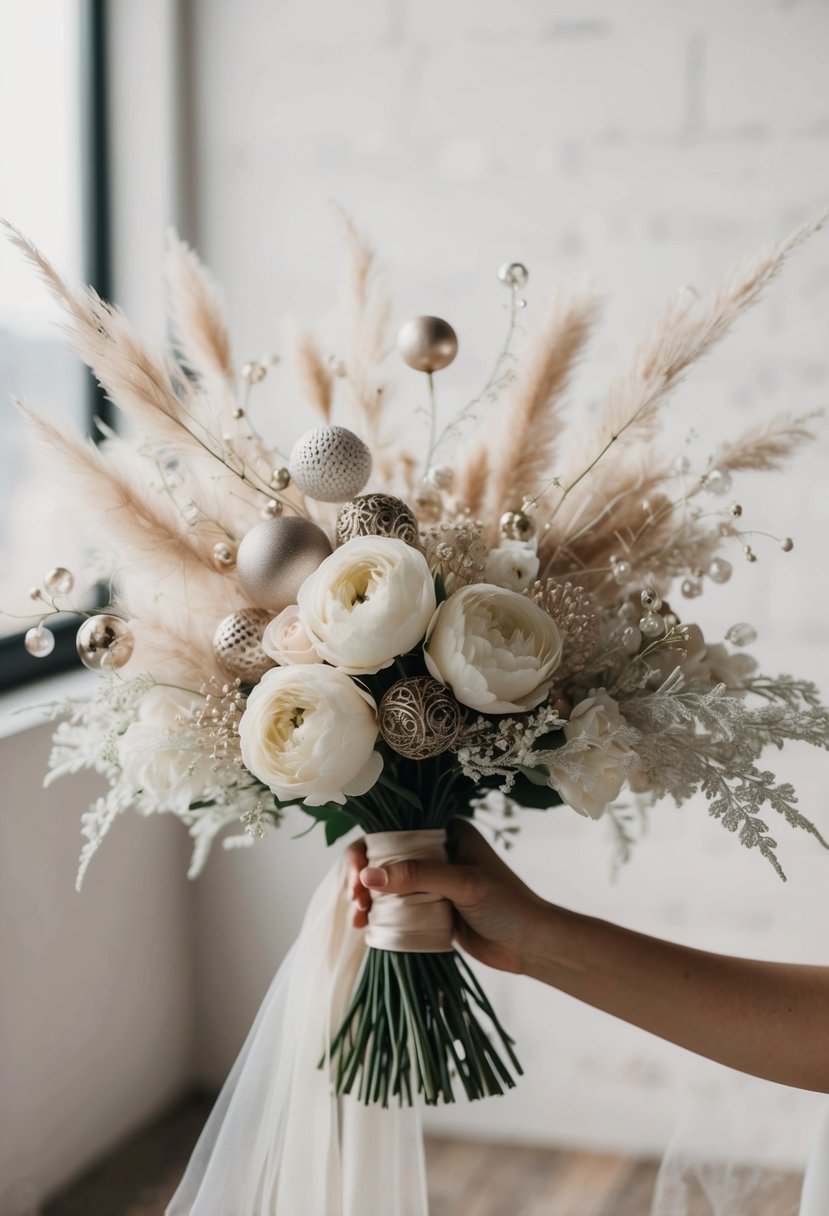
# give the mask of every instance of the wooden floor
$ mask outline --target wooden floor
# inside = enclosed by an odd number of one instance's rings
[[[648,1216],[657,1167],[653,1162],[574,1152],[487,1143],[436,1139],[427,1142],[431,1216]],[[41,1211],[43,1216],[162,1216],[211,1106],[208,1100],[192,1100],[123,1146]],[[796,1216],[800,1180],[790,1174],[770,1176],[762,1206],[752,1210],[751,1216]],[[708,1204],[701,1195],[694,1200],[688,1216],[711,1216]],[[388,1213],[366,1213],[370,1216],[393,1216]],[[249,1216],[245,1213],[230,1213],[226,1216]]]

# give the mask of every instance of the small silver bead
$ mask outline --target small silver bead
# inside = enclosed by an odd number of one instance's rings
[[[689,599],[698,597],[702,592],[702,586],[699,580],[695,578],[690,577],[683,580],[681,587],[681,592],[684,597]]]
[[[499,280],[505,285],[514,289],[519,289],[524,287],[528,280],[529,272],[526,266],[519,262],[513,262],[511,263],[505,263],[499,268],[498,275]]]
[[[730,627],[725,634],[725,639],[733,645],[740,647],[746,646],[751,644],[757,640],[757,630],[749,623],[741,622]]]
[[[260,516],[264,519],[268,519],[277,517],[281,515],[283,511],[283,504],[278,500],[269,498],[260,510]]]
[[[743,509],[740,504],[735,502],[730,505],[729,510],[731,515],[735,518],[739,518],[743,514]]]
[[[662,617],[656,612],[648,611],[639,619],[639,628],[642,634],[648,638],[656,638],[665,632],[665,626]]]
[[[719,584],[724,584],[730,579],[732,572],[732,566],[730,562],[723,558],[715,558],[710,563],[708,569],[708,575],[713,582]]]
[[[252,361],[245,364],[241,370],[241,375],[242,379],[245,383],[252,384],[260,383],[267,375],[267,367],[259,361]]]
[[[710,493],[716,496],[720,496],[725,494],[731,489],[732,483],[732,478],[730,473],[726,470],[721,470],[714,467],[705,477],[705,489]]]
[[[245,414],[244,409],[240,407],[236,407],[232,412],[232,416],[235,420],[239,420],[243,418]]]
[[[661,607],[662,601],[657,591],[652,587],[646,587],[641,591],[640,600],[643,608],[650,611],[655,612]]]
[[[271,475],[271,483],[277,491],[281,491],[286,489],[290,483],[290,473],[288,469],[283,467],[273,471]]]
[[[780,548],[785,552],[789,552],[793,550],[794,544],[792,537],[784,537],[780,542]]]

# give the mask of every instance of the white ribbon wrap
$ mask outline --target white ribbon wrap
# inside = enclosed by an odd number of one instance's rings
[[[382,889],[373,891],[369,923],[365,936],[366,944],[372,948],[400,952],[438,953],[449,952],[453,949],[453,917],[451,905],[444,898],[432,894],[418,893],[401,896],[382,893]],[[382,867],[405,861],[446,861],[446,833],[443,829],[387,832],[367,835],[365,839],[369,866]]]
[[[352,1097],[336,1097],[326,1068],[318,1068],[351,994],[366,950],[365,933],[352,927],[343,862],[336,863],[313,895],[300,934],[276,975],[246,1041],[205,1126],[180,1185],[166,1211],[166,1216],[364,1216],[370,1212],[389,1216],[429,1216],[419,1108],[364,1106]]]

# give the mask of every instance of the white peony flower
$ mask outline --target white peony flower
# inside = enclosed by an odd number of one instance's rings
[[[459,702],[483,713],[498,714],[527,711],[539,705],[547,695],[561,657],[562,643],[560,632],[553,619],[530,599],[513,591],[487,584],[475,584],[461,589],[439,606],[429,626],[424,647],[426,665],[433,676],[449,686]]]
[[[565,802],[581,814],[596,819],[600,818],[609,804],[618,797],[629,773],[636,768],[638,758],[629,741],[633,731],[626,724],[615,700],[602,690],[597,690],[575,706],[563,731],[567,742],[579,740],[586,744],[586,750],[578,755],[578,777],[553,766],[549,784],[558,791]]]
[[[535,546],[518,541],[504,540],[497,548],[490,551],[485,568],[485,578],[486,582],[515,591],[521,591],[529,587],[538,575],[540,563]]]
[[[250,693],[239,726],[242,759],[246,767],[282,801],[303,801],[314,807],[329,802],[345,803],[346,795],[363,795],[376,781],[382,769],[382,758],[374,749],[378,732],[375,701],[341,670],[320,664],[284,666],[268,671]]]
[[[305,664],[314,664],[322,662],[302,623],[297,605],[289,605],[266,627],[262,640],[262,647],[266,654],[282,665]]]
[[[436,605],[434,583],[423,553],[395,538],[370,536],[353,538],[336,550],[305,581],[298,594],[300,617],[305,630],[317,652],[325,660],[349,674],[371,674],[391,665],[396,657],[408,652],[422,640]]]
[[[140,703],[137,720],[129,725],[118,742],[118,754],[124,780],[133,790],[142,792],[165,809],[181,814],[187,810],[213,778],[211,759],[207,754],[185,746],[176,746],[176,734],[182,732],[182,724],[192,717],[198,705],[198,699],[183,690],[157,686],[148,691]]]

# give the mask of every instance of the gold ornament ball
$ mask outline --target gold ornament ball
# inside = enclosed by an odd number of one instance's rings
[[[134,636],[127,622],[111,614],[103,613],[88,618],[79,628],[76,637],[76,648],[81,661],[88,669],[108,671],[120,669],[129,661],[134,649]]]
[[[283,503],[276,499],[268,499],[260,510],[260,515],[263,519],[274,518],[281,515],[283,511]]]
[[[257,683],[267,671],[277,664],[263,651],[261,643],[264,632],[273,615],[268,609],[247,608],[228,614],[217,626],[213,639],[213,646],[217,661],[228,675],[245,683]]]
[[[458,339],[451,325],[441,318],[430,316],[418,316],[407,321],[399,331],[397,342],[399,352],[406,363],[415,370],[431,373],[445,368],[455,359],[458,349]]]
[[[290,473],[287,468],[283,467],[273,470],[271,477],[271,483],[277,491],[282,491],[286,489],[290,483]]]
[[[50,570],[44,577],[44,588],[54,596],[64,596],[69,594],[72,590],[74,586],[74,578],[71,572],[67,569],[63,567],[57,567]]]
[[[413,512],[404,501],[391,495],[376,493],[358,497],[343,505],[338,514],[336,528],[338,541],[342,544],[355,537],[375,535],[399,539],[412,546],[418,547],[419,539],[418,522]]]
[[[284,516],[262,521],[244,536],[239,546],[236,559],[238,580],[243,590],[257,606],[267,609],[274,615],[295,602],[300,586],[332,551],[332,545],[324,531],[314,523],[298,516]]]
[[[397,681],[384,695],[378,708],[378,725],[382,738],[397,753],[411,759],[424,760],[446,751],[456,741],[463,723],[463,712],[459,704],[444,685],[429,677],[413,677]]]
[[[530,517],[524,511],[506,511],[500,518],[499,523],[501,535],[506,539],[524,542],[528,541],[534,532],[534,526]]]

